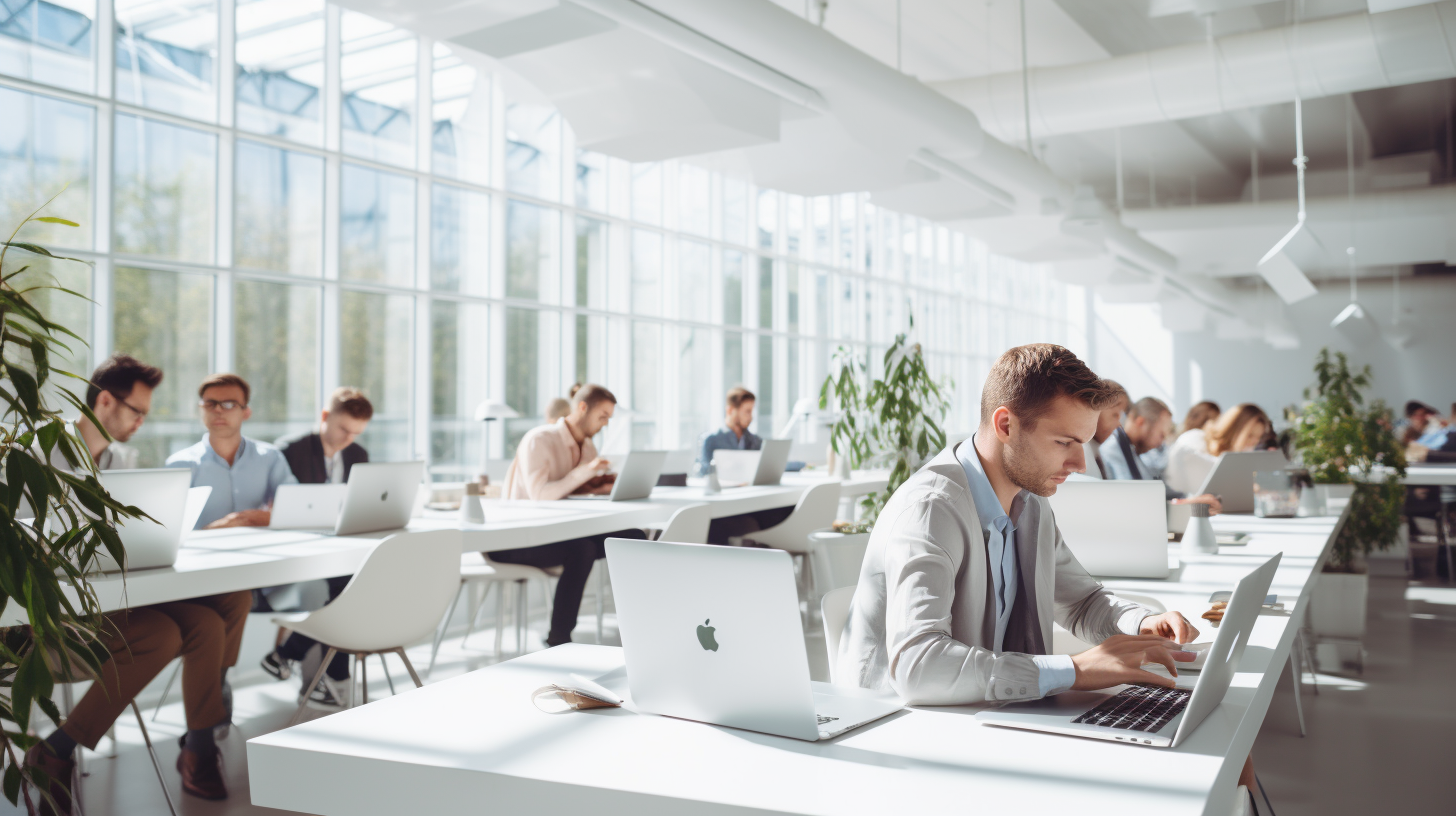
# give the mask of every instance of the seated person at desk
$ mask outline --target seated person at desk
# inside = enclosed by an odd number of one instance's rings
[[[753,421],[756,404],[755,394],[740,385],[729,390],[726,397],[724,426],[717,431],[706,433],[700,438],[700,452],[697,463],[698,475],[707,475],[716,450],[735,450],[754,451],[762,449],[763,440],[748,430]],[[730,538],[742,536],[771,527],[781,522],[792,513],[792,506],[752,513],[713,519],[710,523],[708,542],[727,546]]]
[[[1224,413],[1207,429],[1188,429],[1169,448],[1168,464],[1163,481],[1173,490],[1192,493],[1201,487],[1220,455],[1226,452],[1246,452],[1254,450],[1273,426],[1268,417],[1259,407],[1250,403],[1243,403]]]
[[[1103,446],[1101,453],[1107,478],[1119,480],[1142,480],[1155,478],[1143,472],[1140,456],[1162,445],[1171,422],[1171,410],[1160,400],[1154,397],[1144,397],[1132,406],[1122,425],[1116,428],[1111,436],[1112,444]],[[1165,491],[1168,499],[1209,505],[1215,514],[1222,508],[1217,498],[1209,494],[1190,497],[1184,492],[1175,489],[1165,482]]]
[[[1107,479],[1114,478],[1105,471],[1105,462],[1101,454],[1101,447],[1112,435],[1122,422],[1130,403],[1130,397],[1121,385],[1111,380],[1103,380],[1113,395],[1110,402],[1099,411],[1096,428],[1091,438],[1084,443],[1084,456],[1086,463],[1085,475],[1097,479]]]
[[[199,410],[207,432],[201,441],[168,457],[166,466],[192,469],[192,486],[211,486],[212,490],[198,522],[198,528],[212,528],[269,525],[271,502],[278,485],[298,482],[281,452],[274,446],[244,437],[242,423],[252,416],[249,408],[250,388],[246,381],[233,373],[210,375],[199,387]]]
[[[1160,663],[1175,671],[1174,659],[1193,660],[1176,645],[1193,641],[1199,633],[1179,612],[1158,613],[1118,598],[1083,570],[1064,543],[1047,500],[1070,474],[1085,469],[1084,445],[1095,431],[1100,410],[1119,396],[1068,350],[1048,343],[1010,348],[993,366],[982,389],[980,426],[971,438],[949,446],[894,492],[871,535],[839,651],[836,675],[865,688],[892,691],[911,705],[958,705],[994,701],[1033,700],[1072,689],[1093,690],[1133,682],[1171,688],[1173,681],[1141,669],[1144,663]],[[1054,621],[1094,647],[1075,656],[1048,655]]]
[[[345,386],[335,390],[330,398],[329,407],[322,412],[319,430],[278,439],[277,445],[298,482],[304,484],[345,484],[354,464],[370,461],[367,450],[356,441],[367,429],[373,413],[372,405],[359,388]],[[283,638],[287,630],[279,628],[279,646],[262,659],[261,666],[269,675],[284,681],[293,675],[294,663],[303,661],[308,651],[318,641],[295,632]],[[347,655],[337,654],[327,670],[328,683],[321,679],[319,687],[309,691],[311,701],[325,708],[340,707],[339,685],[349,678],[349,661]],[[329,601],[334,600],[353,576],[345,575],[327,579]]]
[[[102,667],[101,680],[91,686],[60,727],[27,752],[26,764],[43,769],[53,781],[49,790],[63,814],[70,814],[70,787],[77,745],[93,749],[138,693],[174,659],[181,656],[183,697],[187,730],[177,764],[185,793],[205,799],[225,799],[227,795],[213,729],[231,722],[231,692],[226,679],[227,670],[236,663],[251,602],[250,592],[240,591],[107,613],[107,631],[102,641],[112,656]],[[120,353],[106,360],[92,375],[85,400],[112,439],[127,440],[139,429],[150,408],[153,390],[162,382],[162,371]],[[116,450],[83,416],[75,426],[99,470],[135,468],[136,451]]]
[[[523,437],[507,473],[502,497],[517,500],[560,500],[576,493],[604,494],[611,491],[611,481],[603,476],[610,463],[599,456],[591,438],[606,428],[614,413],[617,400],[608,389],[588,383],[573,393],[575,404],[571,413],[559,421],[533,428]],[[605,538],[645,538],[641,529],[633,529],[520,549],[485,552],[487,560],[546,568],[563,567],[556,588],[547,646],[571,642],[585,586],[596,560],[603,558]]]

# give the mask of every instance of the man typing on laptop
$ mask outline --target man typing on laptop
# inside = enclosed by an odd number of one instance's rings
[[[1116,597],[1080,567],[1062,538],[1046,500],[1071,473],[1085,470],[1084,444],[1096,431],[1099,412],[1119,395],[1067,349],[1047,343],[1010,348],[992,367],[982,390],[980,427],[972,437],[947,448],[898,489],[879,516],[871,537],[839,652],[836,676],[872,689],[892,690],[908,704],[950,705],[1035,699],[1073,689],[1101,689],[1127,683],[1173,688],[1173,680],[1142,669],[1143,664],[1160,663],[1176,675],[1175,660],[1192,661],[1195,655],[1177,649],[1199,633],[1179,612],[1158,613]],[[1054,621],[1094,647],[1075,656],[1048,654]]]

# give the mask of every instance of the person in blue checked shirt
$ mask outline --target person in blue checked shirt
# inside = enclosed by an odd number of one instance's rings
[[[199,412],[207,432],[199,442],[168,457],[166,466],[192,469],[192,486],[211,486],[212,491],[197,524],[198,528],[212,528],[269,525],[271,505],[278,485],[297,483],[282,452],[272,445],[244,437],[241,425],[252,416],[249,406],[250,387],[244,379],[234,373],[209,375],[199,387]]]

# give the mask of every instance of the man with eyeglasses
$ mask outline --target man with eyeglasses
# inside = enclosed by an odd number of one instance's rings
[[[228,798],[215,738],[226,735],[232,713],[231,690],[227,681],[227,670],[236,663],[251,602],[251,592],[239,591],[108,612],[103,641],[111,655],[97,680],[58,727],[26,753],[26,764],[44,770],[52,781],[49,790],[58,807],[41,809],[69,816],[75,751],[79,745],[94,748],[135,696],[177,657],[183,659],[182,684],[187,730],[176,762],[184,793],[211,801]],[[163,371],[124,354],[112,355],[93,372],[85,400],[106,436],[84,415],[75,422],[72,430],[85,444],[98,470],[129,469],[137,467],[138,452],[122,444],[139,430],[150,409],[153,393],[162,381]],[[70,469],[63,457],[52,457],[55,467]]]
[[[73,431],[85,444],[98,470],[135,469],[138,464],[138,450],[124,444],[140,429],[150,409],[153,392],[161,383],[163,372],[128,355],[119,353],[113,355],[94,370],[86,394],[86,403],[102,426],[99,430],[84,414],[74,422]],[[69,470],[69,466],[57,447],[52,455],[52,466]]]
[[[282,452],[275,446],[244,437],[241,425],[252,416],[248,403],[251,388],[244,379],[230,372],[207,377],[199,388],[199,411],[207,432],[197,444],[177,452],[166,460],[166,467],[186,467],[192,470],[192,486],[211,486],[212,491],[197,524],[199,528],[267,526],[270,520],[270,507],[278,485],[297,483]]]

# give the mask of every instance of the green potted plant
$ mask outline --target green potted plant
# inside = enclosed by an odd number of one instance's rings
[[[1391,409],[1380,399],[1366,405],[1364,394],[1371,386],[1370,367],[1352,372],[1345,354],[1322,349],[1315,363],[1316,384],[1304,392],[1305,402],[1294,417],[1293,443],[1318,490],[1339,490],[1328,486],[1345,485],[1350,506],[1311,602],[1311,621],[1317,633],[1325,637],[1357,639],[1363,637],[1368,587],[1365,558],[1371,551],[1388,549],[1399,539],[1404,492],[1405,456],[1395,434]]]
[[[884,354],[884,378],[868,379],[865,361],[845,347],[839,347],[834,354],[835,372],[825,379],[820,394],[820,409],[829,409],[832,403],[839,416],[831,431],[831,447],[836,457],[847,462],[850,468],[886,467],[890,470],[886,489],[861,498],[859,523],[837,526],[841,531],[867,533],[893,492],[947,443],[942,425],[949,409],[950,381],[937,382],[929,373],[920,344],[911,342],[902,332]]]
[[[38,244],[16,240],[24,225],[39,222],[75,227],[76,223],[39,214],[43,207],[22,222],[0,248],[0,420],[0,537],[0,611],[12,625],[0,626],[0,763],[5,797],[15,806],[23,797],[27,811],[33,815],[49,796],[49,782],[43,772],[24,767],[23,754],[39,739],[32,734],[32,709],[38,706],[53,722],[61,719],[51,696],[56,678],[95,675],[109,655],[98,639],[105,622],[95,595],[85,577],[103,548],[121,563],[125,554],[114,524],[120,519],[141,516],[140,511],[113,501],[101,486],[85,443],[69,433],[57,401],[89,417],[96,428],[103,428],[83,402],[62,384],[67,377],[85,383],[87,378],[54,368],[50,361],[85,340],[69,329],[50,320],[34,302],[34,295],[45,290],[82,297],[53,283],[32,265],[77,261],[57,256]],[[57,455],[70,467],[54,467],[51,459]]]

